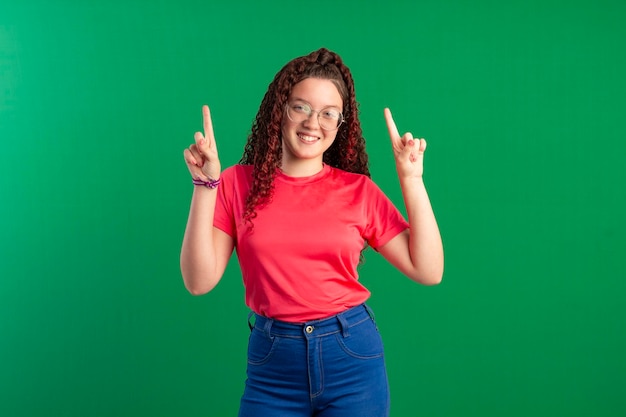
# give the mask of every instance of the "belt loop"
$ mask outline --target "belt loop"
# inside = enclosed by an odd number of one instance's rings
[[[271,338],[271,333],[270,333],[273,322],[273,319],[269,318],[265,318],[265,321],[263,330],[266,334],[268,338]]]
[[[344,313],[337,314],[337,318],[341,326],[342,330],[342,334],[344,338],[349,336],[349,325],[347,319],[344,317]]]

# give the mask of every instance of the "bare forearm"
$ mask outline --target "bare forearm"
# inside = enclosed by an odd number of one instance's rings
[[[411,259],[418,281],[427,284],[438,284],[442,279],[444,264],[443,246],[437,222],[422,178],[407,178],[400,181],[410,226],[409,241],[409,251]]]
[[[217,272],[216,263],[216,253],[213,235],[213,222],[217,190],[196,186],[191,202],[190,210],[181,250],[180,263],[181,271],[186,288],[193,294],[203,294],[213,289],[219,280],[220,276]]]

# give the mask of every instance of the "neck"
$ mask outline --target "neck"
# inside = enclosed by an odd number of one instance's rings
[[[306,177],[314,175],[320,172],[323,168],[323,164],[322,160],[308,160],[292,161],[288,163],[283,160],[280,168],[283,173],[288,176],[293,177]]]

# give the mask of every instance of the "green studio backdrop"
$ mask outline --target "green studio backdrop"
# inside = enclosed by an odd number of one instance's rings
[[[370,249],[360,271],[384,339],[392,396],[392,416],[622,416],[626,414],[625,192],[626,3],[620,0],[574,1],[390,1],[373,4],[357,1],[320,2],[132,1],[5,1],[0,6],[0,413],[5,417],[73,416],[235,416],[245,377],[247,315],[236,257],[215,291],[198,298],[185,292],[177,261],[192,189],[181,153],[201,127],[201,104],[210,104],[222,164],[237,163],[259,104],[272,77],[288,60],[324,46],[339,52],[353,72],[374,181],[404,210],[382,112],[389,105],[400,129],[428,139],[425,178],[444,239],[447,265],[442,285],[423,288],[401,276]]]

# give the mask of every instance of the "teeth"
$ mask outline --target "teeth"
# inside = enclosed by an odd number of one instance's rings
[[[299,134],[298,133],[299,138],[303,140],[303,141],[310,142],[314,142],[318,140],[318,138],[314,136],[310,136]]]

